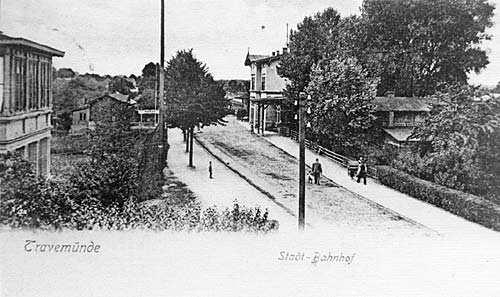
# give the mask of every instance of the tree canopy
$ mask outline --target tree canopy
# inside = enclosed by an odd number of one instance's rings
[[[134,83],[125,77],[121,76],[115,76],[109,83],[108,90],[112,93],[118,92],[125,95],[129,95],[134,87]]]
[[[399,161],[404,170],[428,180],[434,181],[443,185],[494,199],[499,203],[500,183],[498,177],[500,173],[500,99],[494,97],[482,96],[476,88],[466,86],[450,87],[446,92],[437,94],[434,99],[434,106],[430,115],[423,126],[416,128],[413,137],[421,140],[417,148],[417,153],[413,157]]]
[[[479,47],[482,41],[491,39],[484,31],[491,26],[494,6],[485,0],[364,0],[361,9],[361,16],[353,16],[342,18],[332,7],[311,17],[306,17],[291,34],[289,47],[291,52],[284,56],[281,63],[280,74],[290,80],[290,86],[287,90],[287,96],[295,96],[307,86],[312,66],[325,57],[330,57],[340,53],[355,56],[364,68],[368,69],[371,76],[381,77],[377,90],[380,96],[389,91],[394,91],[399,96],[423,96],[435,93],[446,84],[466,83],[468,74],[473,71],[478,72],[489,63],[485,50]]]
[[[165,77],[165,81],[167,108],[167,120],[170,126],[185,129],[201,124],[205,126],[224,123],[223,118],[228,112],[226,99],[224,98],[225,93],[221,86],[216,82],[208,71],[206,65],[199,61],[195,58],[191,49],[179,51],[167,64]]]
[[[356,37],[350,40],[353,52],[364,65],[381,78],[377,93],[383,94],[387,91],[395,91],[396,95],[409,96],[423,96],[435,93],[441,88],[443,83],[452,84],[465,84],[469,73],[473,71],[477,72],[485,67],[489,62],[485,51],[479,47],[481,41],[491,39],[484,31],[491,26],[494,6],[484,0],[455,1],[451,0],[363,0],[361,17],[351,22],[350,33]]]
[[[291,81],[285,92],[288,98],[296,98],[299,92],[304,90],[307,86],[310,80],[310,74],[312,66],[332,54],[335,55],[336,39],[338,35],[338,25],[340,21],[340,16],[336,10],[332,8],[328,8],[312,17],[307,17],[297,26],[297,30],[291,33],[289,46],[290,50],[290,54],[285,54],[280,62],[278,73]]]
[[[372,103],[376,93],[377,79],[371,78],[367,73],[357,62],[355,58],[339,56],[335,58],[322,60],[313,67],[309,84],[306,91],[313,96],[310,104],[312,111],[310,118],[312,130],[320,139],[328,141],[331,147],[339,151],[344,151],[349,154],[354,154],[355,150],[370,139],[366,132],[373,128],[375,107]]]

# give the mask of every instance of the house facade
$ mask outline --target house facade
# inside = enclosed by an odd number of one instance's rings
[[[110,122],[114,120],[117,113],[127,112],[131,123],[138,120],[138,114],[135,109],[136,102],[134,100],[130,100],[128,95],[124,95],[119,93],[107,94],[89,101],[83,107],[73,110],[72,115],[71,133],[76,134],[95,129],[96,123],[103,122]]]
[[[287,49],[283,47],[283,52],[281,55],[278,50],[269,56],[263,55],[252,55],[248,53],[245,60],[245,65],[250,67],[249,115],[250,123],[258,133],[263,133],[267,130],[276,130],[282,121],[281,104],[284,99],[283,92],[287,83],[285,79],[278,75],[277,69],[279,64],[280,59],[283,53],[286,53]]]
[[[50,171],[51,114],[52,110],[52,57],[64,57],[64,52],[35,42],[27,39],[8,36],[0,32],[0,154],[9,151],[16,151],[33,163],[38,175],[48,175]]]
[[[385,133],[385,142],[399,148],[407,146],[413,142],[417,142],[419,139],[411,139],[409,138],[414,128],[423,124],[427,115],[429,114],[431,107],[427,99],[414,97],[396,97],[389,93],[387,96],[375,98],[374,103],[376,106],[376,114],[381,122],[382,128]]]

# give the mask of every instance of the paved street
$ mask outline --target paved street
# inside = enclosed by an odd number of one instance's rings
[[[269,132],[264,137],[249,133],[247,124],[230,117],[227,125],[207,127],[196,134],[194,153],[194,168],[188,168],[188,158],[180,130],[169,130],[169,140],[171,147],[169,154],[169,169],[197,195],[203,207],[216,206],[220,208],[231,207],[236,199],[240,204],[250,207],[259,206],[270,211],[270,219],[277,219],[280,223],[280,231],[293,231],[297,229],[297,190],[298,162],[296,156],[298,152],[298,144],[289,138]],[[367,186],[354,182],[347,176],[345,168],[306,149],[306,162],[310,165],[318,157],[323,166],[324,175],[320,186],[306,184],[306,220],[310,228],[332,232],[344,230],[355,230],[359,232],[377,231],[377,234],[436,235],[459,238],[498,238],[497,233],[448,212],[384,186],[370,178]],[[208,161],[213,162],[214,180],[208,177]]]
[[[469,238],[482,239],[487,238],[498,239],[498,233],[489,229],[427,203],[413,198],[407,195],[380,184],[377,180],[369,178],[366,186],[357,183],[348,176],[344,167],[322,156],[320,156],[313,151],[306,149],[306,163],[311,164],[318,157],[323,166],[324,174],[346,189],[362,196],[400,214],[405,217],[417,222],[443,235],[458,238]],[[276,133],[269,132],[262,138],[269,142],[282,149],[291,155],[298,156],[298,143],[290,138],[282,136]],[[248,129],[247,122],[235,121],[240,125]]]
[[[297,174],[298,164],[297,159],[259,136],[250,134],[245,128],[231,117],[227,126],[207,127],[202,132],[196,134],[197,141],[235,172],[252,184],[288,213],[297,214]],[[350,191],[345,189],[329,179],[323,178],[320,186],[309,184],[307,186],[306,220],[313,228],[333,230],[351,230],[371,232],[376,231],[387,234],[436,234],[435,232],[384,207]]]
[[[183,141],[181,129],[171,129],[169,132],[169,143],[171,147],[169,151],[168,162],[169,169],[196,194],[203,208],[216,206],[220,209],[228,207],[232,207],[235,200],[242,205],[249,207],[254,207],[258,206],[263,210],[268,209],[270,213],[270,219],[278,220],[280,224],[280,230],[285,231],[296,230],[296,219],[284,209],[274,203],[266,196],[242,179],[198,145],[194,143],[194,162],[195,168],[188,167],[188,153],[185,153],[185,144]],[[213,179],[209,179],[208,168],[209,161],[212,161],[213,171]]]

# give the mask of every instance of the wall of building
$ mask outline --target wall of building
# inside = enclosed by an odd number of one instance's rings
[[[266,90],[273,91],[277,91],[282,92],[283,90],[286,86],[286,80],[280,76],[279,76],[277,68],[278,68],[279,62],[278,60],[274,60],[276,61],[272,61],[270,65],[265,67],[264,71],[266,74]]]
[[[38,174],[48,174],[50,169],[51,110],[52,100],[52,83],[51,56],[38,53],[19,47],[5,47],[0,48],[0,133],[0,153],[8,151],[17,151],[33,162]]]

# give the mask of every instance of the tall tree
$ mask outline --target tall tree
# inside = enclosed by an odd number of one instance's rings
[[[484,0],[363,0],[361,17],[354,19],[350,31],[355,38],[351,38],[351,44],[358,59],[375,74],[381,77],[378,93],[382,94],[393,89],[397,95],[412,96],[421,96],[432,94],[439,89],[442,83],[466,83],[468,74],[473,71],[477,72],[489,64],[485,51],[479,47],[482,41],[490,39],[489,35],[485,34],[485,29],[492,26],[492,19],[494,6]]]
[[[500,99],[493,97],[481,96],[477,89],[466,86],[452,87],[445,92],[436,94],[434,106],[424,125],[416,129],[413,137],[421,140],[417,149],[418,154],[413,154],[413,157],[402,160],[404,169],[422,178],[433,181],[446,186],[488,197],[499,202],[500,184],[498,177],[500,173]],[[480,102],[479,98],[487,98]]]
[[[199,125],[207,126],[226,123],[223,119],[228,113],[227,105],[228,103],[224,97],[225,93],[221,86],[216,82],[208,71],[206,65],[196,59],[193,54],[192,49],[179,51],[167,64],[166,71],[166,78],[165,82],[167,103],[167,121],[169,126],[181,128],[183,131],[190,130],[190,137],[192,138],[193,127]],[[192,159],[192,145],[190,151],[190,162]]]
[[[288,83],[284,91],[285,99],[282,103],[281,108],[285,118],[290,121],[287,125],[293,127],[297,125],[297,121],[294,121],[293,113],[295,109],[294,103],[298,98],[299,93],[305,90],[310,80],[311,68],[322,59],[336,54],[334,50],[337,46],[336,40],[339,34],[338,26],[341,19],[337,11],[331,7],[311,17],[305,17],[303,21],[297,25],[297,30],[291,32],[289,47],[289,52],[282,56],[278,70],[279,75],[288,79]]]
[[[297,25],[297,30],[291,33],[289,47],[290,53],[283,56],[280,62],[278,73],[290,81],[286,91],[287,95],[295,98],[299,92],[304,90],[307,86],[310,80],[311,67],[322,59],[330,55],[335,55],[335,49],[337,45],[335,41],[338,34],[338,25],[341,19],[337,11],[331,7],[312,17],[305,17],[303,21]]]
[[[357,63],[356,58],[340,56],[322,60],[314,66],[311,75],[311,80],[306,90],[312,97],[310,104],[312,111],[310,118],[312,130],[323,142],[328,142],[329,146],[338,151],[353,155],[365,144],[370,140],[374,127],[375,115],[375,106],[372,102],[376,94],[377,79],[371,78],[366,71]]]
[[[109,83],[109,91],[113,93],[118,92],[125,95],[129,95],[131,92],[130,90],[134,88],[134,86],[133,82],[122,76],[115,76]]]

